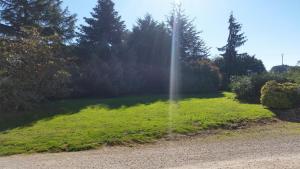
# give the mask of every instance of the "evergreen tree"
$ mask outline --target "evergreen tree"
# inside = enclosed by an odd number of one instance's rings
[[[8,36],[20,36],[22,31],[21,29],[25,27],[33,27],[38,28],[42,35],[46,36],[53,35],[58,35],[62,41],[71,40],[75,35],[74,28],[75,30],[76,15],[71,15],[67,8],[62,9],[62,0],[0,0],[0,6],[2,9],[0,13],[0,34]]]
[[[237,48],[241,47],[247,41],[245,36],[243,32],[242,34],[241,31],[242,25],[237,22],[233,15],[234,14],[231,14],[229,20],[229,36],[227,42],[227,44],[223,47],[218,49],[219,51],[224,52],[222,55],[224,59],[224,66],[223,77],[225,81],[225,84],[228,84],[231,76],[233,75],[237,75],[236,65],[238,54]]]
[[[127,70],[128,75],[125,77],[129,77],[132,79],[126,79],[132,82],[134,86],[138,87],[138,92],[161,92],[167,91],[169,83],[170,62],[171,42],[171,37],[165,24],[164,23],[160,23],[154,20],[151,15],[147,14],[144,18],[139,18],[131,33],[129,34],[128,43],[128,54],[127,61],[129,61]]]
[[[86,26],[84,25],[81,26],[81,30],[79,42],[82,54],[82,55],[86,55],[87,50],[91,55],[104,59],[109,59],[112,55],[116,56],[120,52],[120,48],[122,45],[122,40],[123,34],[125,30],[125,25],[118,13],[114,8],[114,3],[110,0],[99,0],[96,6],[91,14],[93,18],[84,18],[87,24]]]
[[[209,49],[206,45],[204,41],[200,36],[201,32],[197,31],[195,26],[193,22],[194,21],[190,19],[185,15],[183,9],[182,11],[181,5],[176,5],[173,10],[168,20],[170,31],[172,33],[175,16],[177,16],[177,22],[179,29],[180,49],[180,55],[183,61],[188,61],[201,59],[206,58],[209,56]]]
[[[164,23],[159,23],[153,19],[151,15],[147,14],[144,18],[139,18],[136,25],[133,28],[133,30],[129,37],[128,44],[129,50],[133,52],[132,60],[138,64],[146,64],[155,66],[162,65],[167,66],[170,61],[171,43],[171,38],[166,27]]]
[[[70,64],[67,57],[64,53],[65,48],[61,45],[60,38],[56,36],[47,37],[41,36],[37,29],[28,29],[21,33],[26,37],[12,39],[0,38],[0,104],[5,106],[0,106],[0,111],[16,111],[26,109],[47,99],[51,99],[62,98],[70,93],[68,86],[70,78],[69,68]]]
[[[120,56],[124,54],[123,47],[123,43],[125,31],[125,25],[118,13],[114,8],[114,3],[110,0],[98,0],[96,7],[93,10],[91,18],[85,18],[87,25],[82,25],[79,36],[79,49],[80,65],[81,69],[79,87],[82,92],[79,94],[102,96],[107,96],[118,95],[123,92],[124,80],[123,81],[124,73],[124,65]]]

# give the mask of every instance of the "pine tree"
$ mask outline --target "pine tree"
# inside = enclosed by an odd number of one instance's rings
[[[71,40],[75,35],[74,28],[75,30],[76,15],[69,14],[68,8],[62,9],[62,0],[0,0],[0,8],[2,9],[0,13],[0,35],[11,36],[21,36],[22,28],[27,27],[33,27],[38,28],[42,35],[47,36],[56,34],[60,37],[62,41]]]
[[[224,59],[224,69],[223,71],[225,83],[229,83],[230,78],[231,76],[236,74],[236,69],[235,71],[237,59],[239,55],[238,54],[237,48],[241,47],[247,40],[243,32],[242,34],[241,31],[242,25],[237,22],[233,15],[234,14],[231,14],[229,20],[229,36],[227,42],[227,44],[223,47],[218,49],[219,51],[224,52],[222,55]]]
[[[171,15],[168,20],[170,31],[172,33],[175,16],[177,16],[177,22],[179,29],[180,49],[180,54],[183,61],[188,61],[201,59],[206,58],[209,56],[209,50],[210,50],[206,45],[204,41],[200,36],[201,32],[197,31],[197,30],[193,22],[193,20],[189,19],[184,13],[182,9],[181,5],[176,5],[173,9]]]
[[[145,93],[158,92],[166,92],[169,87],[169,80],[171,48],[171,37],[165,24],[166,23],[160,23],[154,20],[151,15],[147,14],[144,18],[139,18],[137,22],[134,26],[132,31],[129,35],[128,42],[128,53],[126,59],[127,63],[127,72],[126,79],[132,84],[127,86],[135,86],[135,92]]]
[[[123,39],[125,28],[124,23],[118,13],[114,8],[114,3],[110,0],[98,0],[96,7],[93,10],[91,18],[85,18],[87,25],[82,25],[80,31],[78,43],[79,48],[80,65],[82,73],[80,78],[81,80],[79,88],[84,91],[84,93],[88,95],[107,96],[117,95],[124,91],[123,86],[124,81],[123,78],[124,66],[122,61],[121,54],[124,54],[123,49]]]
[[[79,40],[80,48],[82,49],[83,55],[86,55],[86,51],[92,55],[97,55],[95,56],[100,57],[103,59],[107,59],[114,55],[118,55],[118,52],[122,44],[122,37],[125,30],[125,25],[118,13],[114,8],[114,3],[110,0],[99,0],[96,6],[91,14],[93,18],[84,18],[87,24],[86,26],[82,25],[81,28],[80,38]]]
[[[166,27],[164,23],[160,23],[154,20],[151,15],[147,14],[144,18],[139,18],[136,25],[133,28],[133,30],[129,37],[128,44],[129,49],[133,52],[132,57],[136,57],[132,59],[138,64],[146,64],[156,66],[162,65],[167,66],[170,61],[171,43],[171,38]]]

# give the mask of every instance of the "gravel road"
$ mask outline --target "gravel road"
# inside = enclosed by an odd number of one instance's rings
[[[219,169],[227,168],[240,169],[244,168],[249,169],[300,169],[300,135],[296,134],[284,134],[283,130],[281,134],[271,135],[249,135],[245,137],[235,136],[206,136],[208,137],[199,136],[188,138],[183,138],[176,141],[158,141],[157,143],[145,145],[138,145],[131,147],[106,147],[96,150],[81,152],[49,154],[19,155],[0,158],[0,168],[3,169],[68,169],[154,169],[162,168],[173,169],[193,169],[206,168]]]

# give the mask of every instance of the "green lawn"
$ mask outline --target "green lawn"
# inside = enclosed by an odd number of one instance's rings
[[[0,155],[7,155],[20,153],[43,152],[75,151],[95,148],[105,144],[118,144],[134,142],[142,143],[151,141],[166,136],[171,126],[173,132],[180,133],[190,133],[207,129],[221,127],[225,125],[242,121],[250,121],[265,118],[272,118],[274,114],[260,105],[248,104],[242,104],[233,100],[233,94],[228,93],[221,94],[184,97],[180,100],[170,119],[169,114],[170,106],[166,96],[127,97],[112,99],[95,99],[67,100],[51,103],[43,106],[43,109],[18,117],[11,118],[3,117],[0,120]],[[172,124],[169,123],[171,118]]]

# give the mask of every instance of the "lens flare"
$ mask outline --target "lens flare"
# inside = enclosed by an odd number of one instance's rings
[[[170,94],[169,98],[170,102],[169,113],[169,136],[172,140],[173,126],[173,114],[178,110],[178,106],[177,102],[179,98],[179,94],[180,74],[180,66],[179,62],[180,54],[179,45],[180,47],[179,36],[179,22],[178,13],[179,12],[175,11],[174,16],[172,34],[172,45],[171,58],[170,77],[170,85],[169,94]],[[181,2],[178,0],[174,2]],[[179,4],[175,6],[179,6],[181,4]]]

